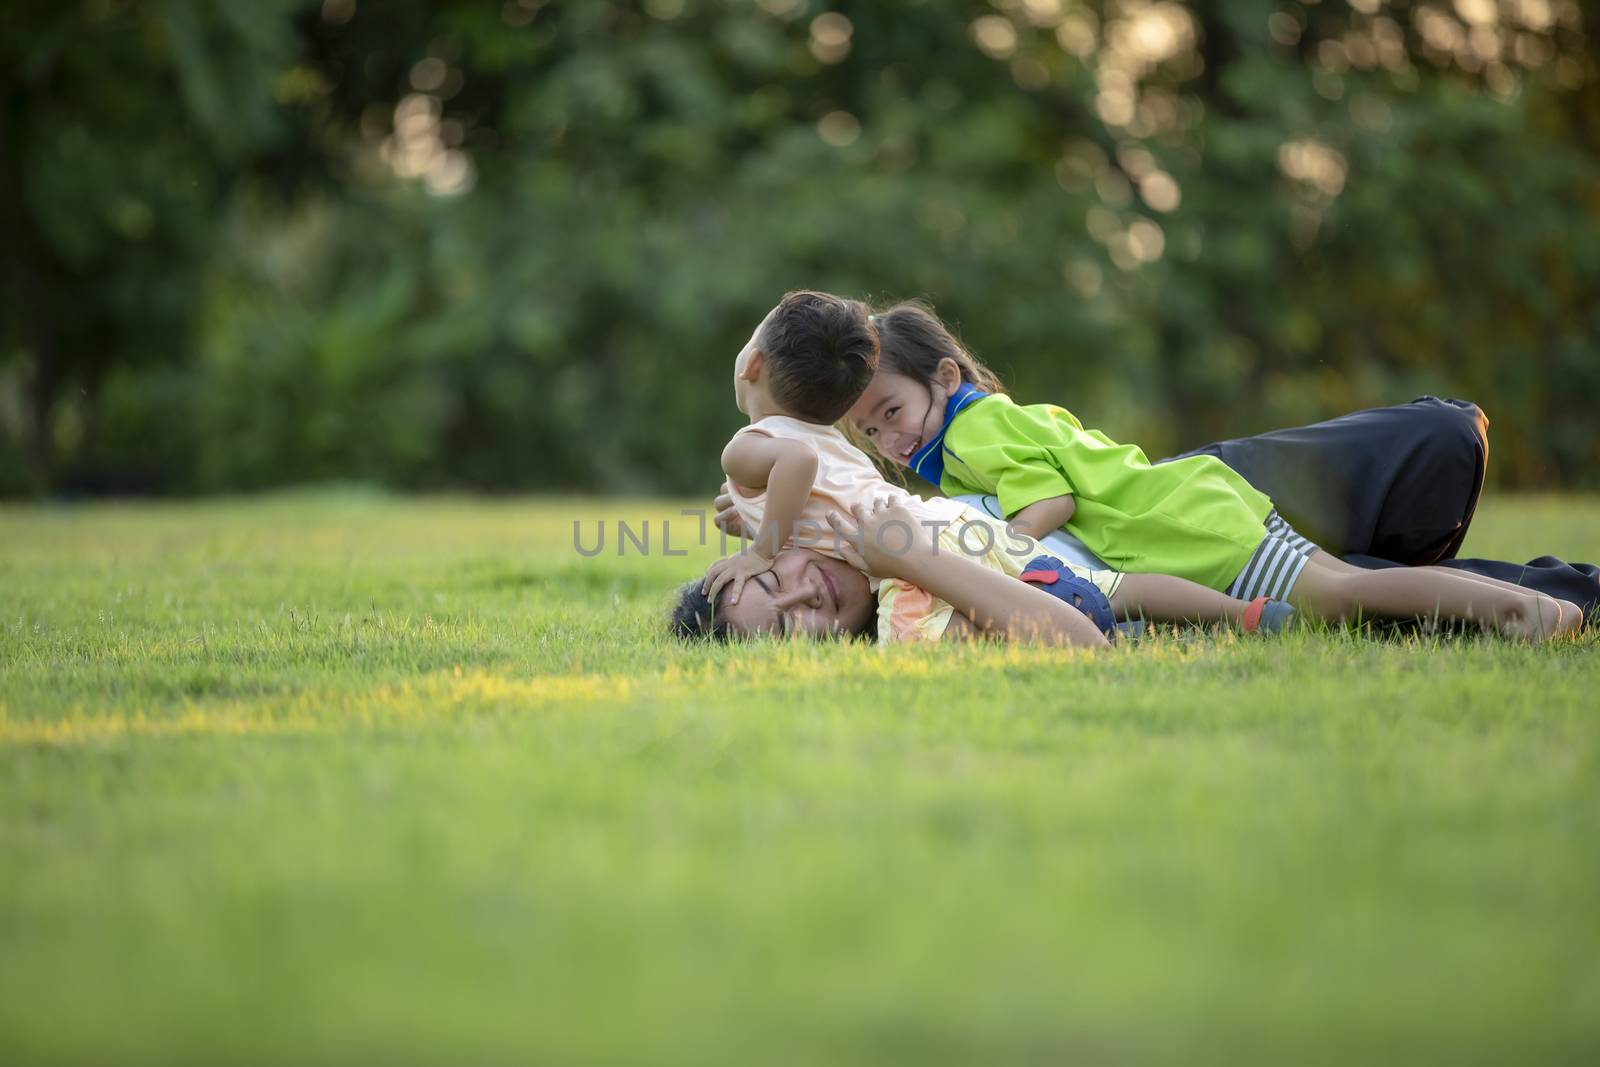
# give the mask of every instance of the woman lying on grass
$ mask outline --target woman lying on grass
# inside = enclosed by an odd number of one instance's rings
[[[734,487],[729,494],[744,530],[756,530],[756,544],[714,566],[699,591],[685,590],[673,622],[680,633],[727,633],[717,620],[733,611],[735,629],[745,625],[776,630],[790,625],[781,600],[800,605],[803,589],[784,589],[775,568],[780,547],[799,534],[801,517],[812,513],[814,554],[862,564],[822,533],[817,510],[861,509],[864,495],[879,488],[898,495],[894,503],[909,514],[907,533],[934,523],[945,527],[939,535],[906,544],[907,556],[894,564],[879,556],[874,567],[909,568],[880,594],[879,637],[884,641],[942,637],[956,611],[949,599],[930,613],[916,598],[931,598],[928,587],[915,584],[935,571],[941,542],[947,559],[967,554],[972,562],[1016,578],[1030,561],[996,548],[997,543],[1018,541],[1023,553],[1037,552],[1038,546],[1002,527],[978,534],[976,551],[951,533],[954,526],[982,528],[990,520],[948,500],[925,501],[887,486],[827,422],[861,394],[876,362],[877,335],[859,304],[818,293],[791,294],[765,319],[735,362],[735,390],[739,405],[753,420],[724,450],[723,465]],[[1163,574],[1142,574],[1111,605],[1124,615],[1200,620],[1260,621],[1262,597],[1251,603]],[[1472,592],[1457,606],[1429,597],[1434,610],[1494,626],[1509,635],[1541,639],[1557,628],[1535,607],[1540,601],[1524,592],[1448,577]],[[813,613],[829,598],[834,614],[820,628],[853,629],[865,621],[837,615],[841,604],[834,568],[811,562],[816,588],[809,591]],[[1129,577],[1110,570],[1068,568],[1095,596],[1116,598]],[[1214,481],[1232,477],[1210,495],[1253,493],[1239,477],[1213,457],[1186,461]],[[1020,633],[998,604],[985,602],[970,620],[987,632]],[[745,583],[754,581],[771,621],[740,619],[736,610]],[[956,583],[961,595],[970,598],[973,579]],[[896,611],[892,601],[911,597],[909,610]],[[1391,608],[1390,613],[1426,614],[1421,608]],[[1028,605],[1025,590],[1012,590],[1017,603]],[[1065,622],[1062,633],[1070,642],[1074,625]],[[1204,533],[1206,528],[1190,522],[1178,525]],[[1036,619],[1024,628],[1043,633]],[[804,561],[789,564],[804,573]]]
[[[972,621],[987,632],[1054,634],[1069,643],[1099,644],[1120,618],[1141,617],[1160,621],[1235,622],[1247,629],[1278,626],[1292,612],[1263,598],[1246,602],[1186,580],[1158,573],[1124,575],[1110,569],[1075,566],[1045,555],[1037,542],[954,500],[922,499],[886,482],[869,459],[832,426],[871,380],[879,349],[864,305],[819,293],[790,293],[761,323],[735,361],[735,403],[751,420],[728,444],[721,457],[744,528],[755,532],[753,543],[712,567],[702,586],[707,620],[738,605],[746,587],[776,584],[770,576],[780,547],[792,544],[861,567],[867,557],[888,576],[909,582],[880,590],[880,634],[887,640],[943,637],[952,613],[948,599],[933,607],[925,591],[929,558],[960,557],[1003,578],[1033,580],[1080,605],[1079,618],[1052,628],[1030,614],[1023,625],[989,601]],[[853,550],[839,542],[838,514],[864,514],[873,503],[906,516],[909,559],[889,563],[875,546]],[[966,595],[994,579],[975,577],[971,568],[958,568],[938,578]],[[701,617],[686,597],[686,618]]]
[[[752,578],[735,604],[723,593],[713,605],[698,579],[683,588],[671,623],[679,636],[718,639],[767,635],[789,637],[869,636],[877,632],[882,641],[986,636],[1086,647],[1104,646],[1108,640],[1084,612],[1016,577],[993,558],[1006,550],[975,557],[944,547],[912,510],[884,498],[870,508],[857,507],[850,517],[832,511],[827,518],[843,558],[802,547],[786,547],[773,558],[768,569]],[[1111,602],[1120,618],[1138,616],[1141,604],[1129,592],[1112,587]],[[974,524],[970,540],[993,536],[995,530]],[[1035,556],[1039,546],[1031,543],[1013,557]],[[1244,611],[1222,615],[1245,627]],[[881,582],[875,593],[869,578]]]

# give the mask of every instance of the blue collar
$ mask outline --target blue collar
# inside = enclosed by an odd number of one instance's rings
[[[908,461],[908,467],[914,473],[936,487],[940,485],[944,466],[943,440],[953,418],[968,406],[989,395],[970,383],[963,382],[947,401],[943,422],[937,434],[926,442]]]

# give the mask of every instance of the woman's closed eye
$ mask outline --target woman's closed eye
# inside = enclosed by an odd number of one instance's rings
[[[775,624],[774,628],[779,635],[787,637],[790,629],[790,619],[788,609],[778,607],[776,601],[782,591],[782,582],[776,570],[770,570],[755,576],[752,580],[767,592],[774,602],[773,607]]]
[[[792,628],[792,622],[790,609],[781,607],[778,611],[778,630],[780,635],[787,638]],[[774,582],[774,597],[782,594],[782,582],[777,570],[769,572]]]

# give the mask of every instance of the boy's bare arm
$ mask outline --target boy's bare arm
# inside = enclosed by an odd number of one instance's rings
[[[1075,501],[1072,495],[1068,494],[1037,501],[1021,509],[1009,521],[1009,526],[1015,531],[1036,540],[1064,526],[1075,513]]]
[[[732,440],[722,454],[723,469],[734,485],[751,489],[765,489],[767,495],[761,529],[754,532],[754,546],[759,554],[770,560],[792,536],[814,483],[817,467],[817,454],[800,442],[757,434],[746,434]]]
[[[761,529],[753,532],[753,543],[735,555],[714,564],[708,571],[702,588],[714,604],[722,587],[731,583],[728,602],[735,605],[746,581],[770,568],[772,560],[791,537],[814,483],[817,466],[816,453],[798,441],[774,438],[764,434],[745,434],[731,441],[722,454],[722,465],[736,493],[739,488],[767,490]]]

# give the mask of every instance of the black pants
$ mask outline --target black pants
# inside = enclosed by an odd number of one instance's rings
[[[1463,401],[1424,397],[1407,404],[1358,412],[1325,422],[1209,445],[1184,454],[1217,456],[1268,496],[1290,524],[1325,550],[1353,564],[1369,568],[1437,564],[1504,580],[1577,603],[1589,617],[1600,611],[1600,568],[1542,556],[1523,564],[1479,559],[1456,559],[1482,491],[1487,459],[1487,418],[1476,405]]]

